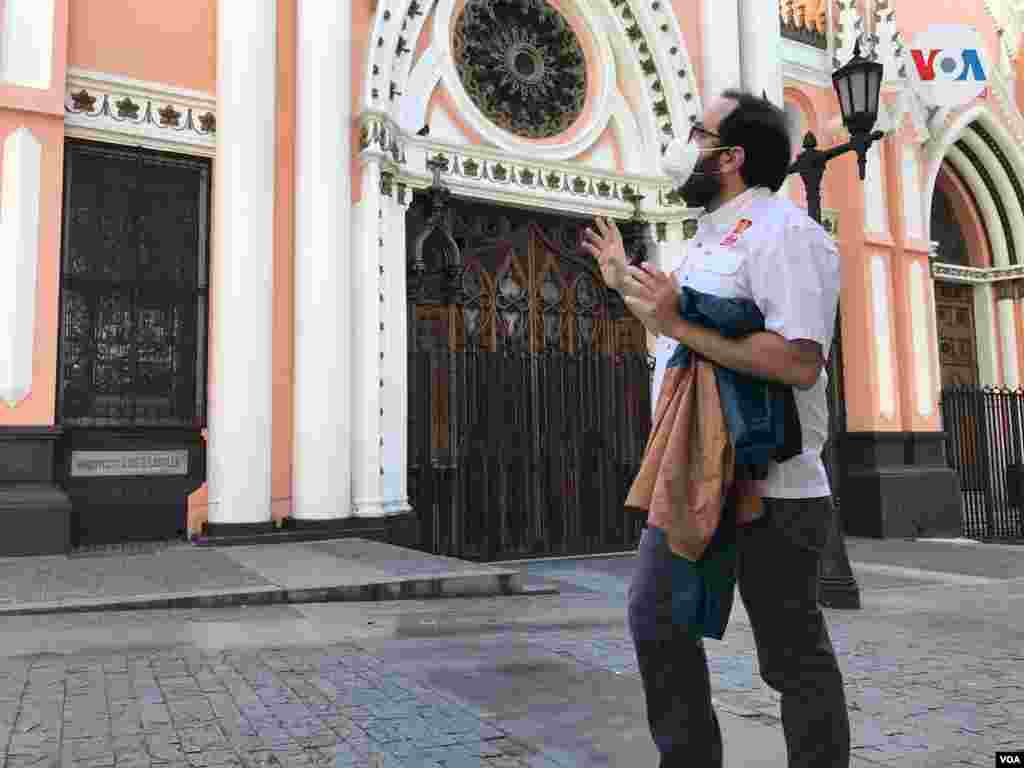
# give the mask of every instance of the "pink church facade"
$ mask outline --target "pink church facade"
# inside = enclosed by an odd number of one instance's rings
[[[842,511],[848,532],[872,536],[954,532],[963,492],[946,455],[940,391],[950,384],[1018,389],[1024,375],[1024,123],[1018,104],[1021,15],[1011,0],[956,3],[738,0],[532,0],[520,20],[503,0],[352,0],[181,0],[170,8],[105,0],[3,0],[0,4],[0,318],[0,507],[13,521],[4,554],[62,553],[77,544],[186,533],[225,538],[346,533],[376,536],[455,554],[487,556],[454,544],[466,529],[503,531],[490,555],[524,551],[559,530],[560,551],[628,546],[637,524],[614,520],[614,508],[587,522],[588,453],[598,439],[619,462],[601,481],[620,485],[641,447],[651,398],[620,365],[650,344],[600,290],[573,248],[582,222],[598,214],[629,221],[648,260],[670,266],[698,213],[681,204],[660,164],[664,143],[685,133],[714,94],[732,86],[765,93],[791,115],[795,151],[807,130],[825,147],[846,139],[830,76],[851,55],[857,30],[872,36],[885,74],[878,125],[887,137],[872,149],[863,183],[852,154],[829,164],[822,203],[842,256]],[[985,41],[991,84],[974,103],[952,110],[928,110],[907,86],[908,40],[932,23],[975,25]],[[525,413],[523,439],[537,465],[557,421],[568,445],[541,480],[534,472],[517,510],[483,512],[489,500],[515,497],[516,480],[482,491],[468,477],[442,487],[475,434],[482,445],[500,443],[517,422]],[[562,391],[536,364],[519,380],[494,374],[488,390],[452,361],[472,345],[494,354],[516,342],[526,351],[607,358],[607,378],[592,386],[581,372]],[[511,408],[484,431],[483,402],[498,395]],[[801,180],[792,176],[784,192],[803,202]],[[456,299],[440,285],[460,267]],[[622,407],[614,420],[593,414]]]

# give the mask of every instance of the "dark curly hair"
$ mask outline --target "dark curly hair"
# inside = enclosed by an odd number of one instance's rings
[[[735,101],[737,105],[720,123],[717,131],[723,145],[738,146],[744,149],[745,158],[740,170],[741,176],[748,187],[767,187],[775,193],[781,187],[788,173],[792,150],[787,121],[784,111],[766,99],[741,90],[731,89],[722,92],[722,97]]]

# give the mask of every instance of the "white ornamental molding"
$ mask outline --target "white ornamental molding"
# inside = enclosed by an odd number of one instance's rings
[[[574,164],[515,155],[485,146],[452,146],[423,137],[405,135],[389,116],[379,113],[366,113],[362,116],[359,147],[361,163],[377,163],[381,166],[383,194],[390,195],[396,186],[399,202],[407,202],[407,190],[424,189],[432,183],[437,168],[437,180],[455,194],[519,206],[551,209],[586,215],[605,215],[622,220],[638,214],[652,224],[680,222],[695,217],[699,212],[687,207],[668,178],[618,174],[603,172]]]
[[[108,74],[71,69],[67,81],[65,103],[65,123],[68,135],[116,143],[129,143],[157,149],[209,156],[214,156],[216,145],[216,101],[214,95],[155,83],[145,82]]]
[[[933,279],[952,282],[983,285],[997,283],[1024,278],[1024,265],[1015,265],[986,268],[973,267],[949,264],[933,260],[931,263]]]
[[[883,0],[875,9],[875,30],[873,35],[875,60],[884,65],[883,76],[883,83],[899,80],[904,80],[906,76],[905,67],[906,63],[904,42],[901,32],[897,29],[895,17],[895,9],[890,6],[888,0]]]
[[[838,7],[838,30],[835,36],[833,60],[833,68],[839,68],[852,57],[856,41],[865,34],[864,20],[857,6],[856,0],[839,0]]]

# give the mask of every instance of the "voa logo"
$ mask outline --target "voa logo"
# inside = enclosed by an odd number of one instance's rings
[[[1017,753],[1009,754],[1004,753],[1000,754],[997,754],[997,765],[1017,766],[1024,765],[1021,753]]]
[[[963,25],[932,25],[914,38],[909,50],[911,62],[908,73],[912,85],[925,103],[932,106],[953,108],[967,105],[981,94],[989,83],[987,58],[982,39],[976,29]]]

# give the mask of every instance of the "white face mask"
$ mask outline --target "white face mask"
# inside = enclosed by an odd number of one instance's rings
[[[672,179],[674,183],[680,186],[684,184],[692,174],[699,160],[701,152],[696,143],[673,138],[673,141],[669,144],[663,157],[663,168],[666,174]]]

